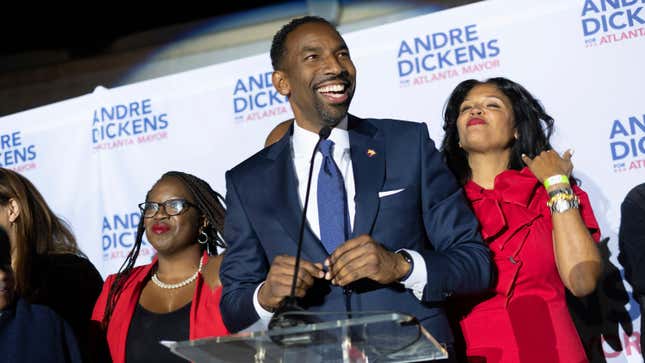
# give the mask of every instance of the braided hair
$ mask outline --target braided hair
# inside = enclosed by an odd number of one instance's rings
[[[226,244],[222,237],[224,225],[226,210],[223,204],[224,199],[221,194],[213,190],[207,182],[193,175],[187,173],[176,171],[168,171],[157,182],[170,177],[178,179],[186,188],[194,198],[197,208],[207,220],[207,224],[202,230],[208,237],[207,242],[203,244],[199,243],[202,250],[206,249],[209,255],[217,255],[217,248],[226,248]],[[140,250],[145,229],[144,218],[141,218],[138,224],[134,245],[119,270],[109,291],[104,315],[102,323],[104,329],[107,329],[108,324],[117,302],[128,278],[135,266]],[[149,191],[145,198],[148,200]]]

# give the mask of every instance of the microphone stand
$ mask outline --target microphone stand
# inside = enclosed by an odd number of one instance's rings
[[[294,271],[291,288],[290,295],[284,298],[276,310],[268,325],[269,331],[278,328],[286,328],[308,324],[314,322],[311,316],[306,315],[304,310],[298,303],[298,299],[295,295],[303,239],[311,185],[314,159],[320,142],[328,138],[331,132],[331,128],[325,125],[319,132],[319,139],[316,144],[310,160],[310,165],[304,205],[300,226]],[[288,344],[284,336],[277,336],[275,335],[270,338],[277,344]],[[301,342],[300,338],[297,342]]]

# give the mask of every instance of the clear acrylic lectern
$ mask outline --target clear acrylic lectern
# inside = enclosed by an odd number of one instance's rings
[[[285,328],[237,334],[223,337],[218,337],[179,342],[161,342],[174,353],[196,363],[211,362],[251,362],[255,363],[274,362],[332,362],[355,363],[392,362],[417,362],[447,358],[447,351],[414,318],[408,315],[396,313],[360,314],[354,313],[352,319],[333,320]]]

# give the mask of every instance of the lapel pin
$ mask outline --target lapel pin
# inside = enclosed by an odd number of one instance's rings
[[[376,155],[377,154],[375,150],[371,149],[368,149],[366,153],[369,158],[370,156],[370,158]]]

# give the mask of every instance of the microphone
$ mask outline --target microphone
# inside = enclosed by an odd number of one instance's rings
[[[319,146],[320,142],[328,138],[332,129],[328,126],[323,126],[318,133],[319,138],[315,146],[311,157],[302,216],[300,224],[298,244],[297,245],[296,259],[291,287],[290,295],[284,299],[276,310],[268,325],[269,330],[277,328],[284,328],[307,324],[312,322],[311,317],[304,314],[305,310],[299,306],[295,292],[299,268],[302,245],[310,192],[313,169],[314,159]],[[287,344],[285,337],[281,336],[271,336],[271,339],[278,344]]]

